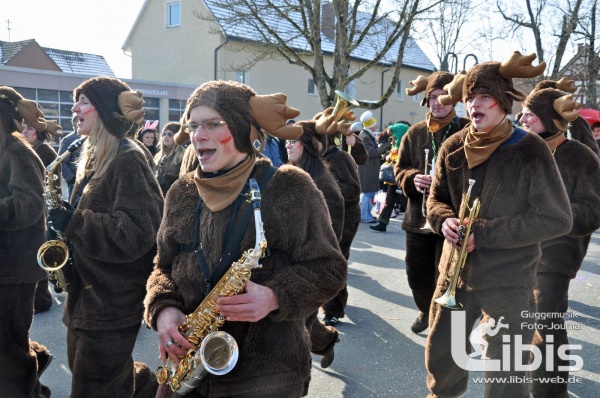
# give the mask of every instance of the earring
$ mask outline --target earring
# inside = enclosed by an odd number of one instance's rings
[[[260,151],[262,144],[260,140],[259,139],[255,139],[252,144],[253,147],[256,151]]]

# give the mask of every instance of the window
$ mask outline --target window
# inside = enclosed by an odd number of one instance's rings
[[[396,99],[402,101],[404,101],[404,94],[405,94],[402,80],[399,80],[397,84],[396,95]]]
[[[144,97],[145,104],[144,109],[145,113],[144,118],[150,121],[159,120],[159,98]]]
[[[237,82],[245,84],[248,84],[248,72],[246,71],[236,71],[236,76],[235,78]]]
[[[179,0],[174,2],[170,2],[166,4],[166,24],[167,28],[179,27],[181,22],[181,13],[180,4]]]
[[[172,121],[179,122],[185,110],[186,100],[169,99],[168,121]]]
[[[420,99],[419,96],[421,95],[417,94],[412,97],[413,98],[413,102],[416,103],[420,103]]]
[[[316,85],[313,79],[308,79],[308,89],[307,93],[310,95],[317,95],[317,90]]]

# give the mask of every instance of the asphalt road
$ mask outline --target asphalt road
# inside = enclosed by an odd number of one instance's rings
[[[314,356],[312,376],[309,397],[331,398],[342,397],[354,398],[373,397],[426,397],[428,393],[425,383],[424,348],[427,332],[417,335],[410,332],[410,325],[417,313],[406,279],[404,266],[405,236],[400,227],[401,215],[396,219],[392,219],[387,233],[377,233],[370,230],[366,224],[362,224],[354,241],[350,258],[348,279],[349,299],[346,317],[339,324],[341,339],[335,350],[335,360],[329,369],[321,369],[319,363],[320,357]],[[581,271],[570,285],[570,309],[579,316],[569,323],[581,328],[569,331],[570,343],[582,345],[581,350],[574,351],[583,359],[583,369],[572,374],[581,382],[571,384],[569,397],[599,397],[600,384],[600,230],[593,237]],[[36,315],[30,337],[48,346],[55,358],[42,377],[42,382],[51,388],[53,398],[67,398],[69,393],[71,377],[66,358],[66,329],[61,321],[63,294],[55,295],[56,301],[49,311]],[[153,368],[159,365],[156,332],[142,327],[134,352],[134,360],[148,363]],[[467,392],[463,397],[483,397],[483,384],[475,384],[472,378],[484,376],[482,372],[472,372]]]

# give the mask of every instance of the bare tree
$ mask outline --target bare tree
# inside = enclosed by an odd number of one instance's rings
[[[567,46],[578,24],[579,14],[583,0],[562,0],[552,3],[548,0],[522,0],[518,2],[497,0],[497,8],[504,20],[509,21],[510,34],[516,34],[520,31],[528,31],[532,33],[539,62],[545,61],[550,67],[551,72],[548,77],[554,79],[559,78],[561,66]],[[554,22],[560,18],[561,22],[557,29]],[[515,11],[510,11],[508,3],[514,7]],[[548,40],[553,36],[554,40]]]
[[[205,0],[208,5],[212,4],[225,11],[217,17],[219,26],[230,26],[243,23],[250,27],[256,35],[251,44],[260,44],[252,47],[252,57],[246,64],[235,67],[246,69],[262,59],[278,56],[308,71],[316,84],[321,103],[325,107],[330,105],[335,97],[335,90],[342,90],[351,82],[362,77],[369,69],[382,64],[393,68],[393,78],[383,95],[378,101],[367,101],[359,103],[362,108],[376,109],[384,105],[394,91],[398,81],[405,49],[410,40],[411,28],[416,17],[438,3],[441,0],[394,0],[391,8],[381,0],[337,0],[330,2],[314,0]],[[327,69],[324,57],[327,45],[332,42],[334,46],[331,56],[333,60],[331,70]],[[358,62],[351,56],[368,47],[371,55],[368,61]],[[196,17],[207,20],[215,20],[214,16],[196,13]]]
[[[597,85],[598,75],[600,71],[600,58],[599,54],[600,48],[597,48],[596,39],[597,7],[597,0],[590,0],[589,7],[583,7],[590,12],[583,12],[580,17],[579,24],[574,35],[584,42],[579,53],[583,58],[574,68],[574,72],[581,81],[581,85],[585,95],[585,106],[589,108],[594,108],[598,109],[600,106],[597,90]]]
[[[458,65],[459,55],[470,51],[465,49],[472,47],[478,36],[469,34],[473,31],[464,27],[476,19],[476,14],[471,11],[479,9],[483,1],[478,0],[474,1],[470,0],[450,0],[442,2],[425,13],[420,18],[424,23],[423,28],[419,29],[419,38],[430,45],[435,49],[435,53],[440,69],[456,72],[460,68],[466,68],[467,57],[465,57],[462,65]]]

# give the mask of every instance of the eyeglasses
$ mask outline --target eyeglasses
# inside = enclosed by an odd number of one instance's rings
[[[198,124],[193,122],[189,123],[185,126],[187,130],[191,133],[195,133],[201,125],[204,131],[211,132],[215,131],[224,125],[227,125],[227,122],[223,121],[207,120]]]
[[[165,131],[167,132],[163,132],[162,135],[162,136],[173,137],[174,133],[170,131]]]
[[[288,146],[288,145],[291,146],[295,144],[300,141],[297,139],[293,139],[295,140],[287,140],[285,141],[285,145]]]

